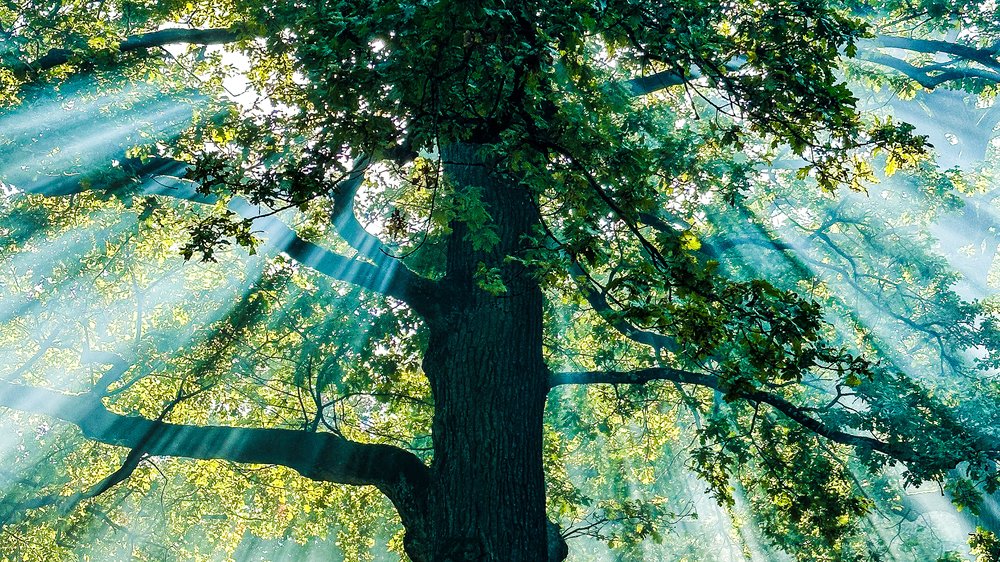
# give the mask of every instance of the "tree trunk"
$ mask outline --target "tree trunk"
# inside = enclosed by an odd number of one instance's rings
[[[449,301],[439,317],[429,320],[430,341],[422,366],[431,383],[435,406],[433,425],[434,459],[432,464],[427,516],[429,520],[427,545],[409,555],[437,562],[473,560],[515,562],[538,562],[548,558],[544,478],[542,463],[542,415],[547,389],[547,372],[542,355],[542,295],[536,278],[522,265],[504,258],[522,253],[523,239],[539,221],[530,191],[514,182],[504,180],[494,159],[484,155],[475,144],[450,145],[443,152],[446,175],[459,197],[480,196],[500,242],[490,249],[475,249],[461,214],[453,222],[449,240],[447,272],[444,281]],[[476,271],[495,267],[507,290],[497,296],[480,288]]]

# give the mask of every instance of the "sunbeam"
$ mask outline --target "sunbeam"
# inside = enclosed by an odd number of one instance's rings
[[[264,562],[374,561],[593,562],[632,560],[699,562],[995,562],[1000,559],[1000,211],[997,207],[1000,41],[995,3],[736,1],[713,4],[656,0],[361,2],[174,2],[13,0],[0,4],[0,562],[119,561]]]

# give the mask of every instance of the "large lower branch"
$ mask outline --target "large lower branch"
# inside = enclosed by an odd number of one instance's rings
[[[757,390],[735,393],[735,397],[755,403],[767,404],[802,426],[817,434],[834,442],[863,449],[880,452],[898,460],[906,462],[919,460],[916,452],[904,445],[884,442],[874,438],[847,433],[831,427],[810,415],[806,409],[800,407],[777,395]],[[666,367],[658,367],[627,372],[613,371],[565,372],[551,374],[550,386],[574,384],[644,384],[658,380],[663,380],[695,385],[733,394],[717,376]]]
[[[218,459],[241,463],[279,465],[293,469],[309,479],[343,484],[376,486],[394,503],[405,523],[419,516],[429,476],[428,468],[412,453],[390,445],[357,443],[332,434],[283,429],[268,429],[186,425],[116,414],[110,411],[91,394],[69,395],[47,389],[0,382],[0,406],[30,413],[46,415],[76,425],[85,437],[102,443],[135,449],[151,456],[165,456],[198,459]]]

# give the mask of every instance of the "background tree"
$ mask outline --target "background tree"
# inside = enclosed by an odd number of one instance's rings
[[[694,2],[390,2],[122,2],[6,3],[1,7],[4,177],[2,342],[11,358],[0,386],[0,404],[10,409],[12,467],[5,475],[3,552],[22,559],[66,557],[91,537],[103,556],[177,559],[253,550],[249,535],[308,540],[339,522],[337,545],[349,559],[388,549],[416,560],[559,560],[567,555],[564,537],[602,537],[624,554],[687,513],[669,459],[684,458],[728,514],[751,509],[764,540],[804,560],[877,558],[899,546],[873,538],[863,516],[895,499],[885,469],[902,462],[904,483],[948,480],[951,497],[973,511],[996,486],[995,304],[959,298],[954,271],[934,250],[930,231],[977,181],[935,168],[912,128],[882,116],[863,116],[838,66],[851,55],[903,74],[889,75],[851,64],[848,73],[902,92],[964,79],[988,99],[990,63],[977,35],[933,36],[961,25],[936,12],[909,43],[870,33],[858,14],[887,29],[911,6],[870,8],[809,1],[719,5]],[[842,186],[860,189],[876,179],[876,166],[894,179],[885,206],[833,191]],[[958,57],[947,64],[903,60],[885,49],[931,50]],[[52,432],[53,418],[78,429]],[[975,546],[986,553],[990,537],[980,533]],[[398,515],[402,535],[385,522]],[[641,484],[653,497],[627,492]]]

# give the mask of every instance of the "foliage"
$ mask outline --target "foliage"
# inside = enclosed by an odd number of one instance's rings
[[[0,351],[4,389],[35,388],[88,397],[109,413],[189,426],[282,429],[404,449],[427,465],[434,460],[435,396],[421,363],[433,344],[431,311],[475,299],[512,302],[525,282],[544,294],[544,360],[553,373],[623,374],[611,384],[552,390],[547,401],[543,452],[548,512],[570,539],[603,541],[621,558],[709,559],[724,546],[744,557],[784,553],[799,560],[931,559],[957,546],[922,542],[922,524],[901,516],[904,487],[942,481],[952,502],[975,515],[997,487],[1000,339],[990,275],[961,274],[962,257],[939,239],[946,221],[993,205],[981,197],[996,171],[941,169],[914,127],[867,107],[862,92],[883,88],[904,102],[934,80],[964,89],[986,105],[995,92],[994,16],[979,4],[827,2],[812,0],[714,3],[623,0],[561,2],[223,1],[7,2],[0,10],[0,160]],[[287,467],[186,459],[121,449],[11,403],[4,419],[0,552],[6,561],[82,557],[208,560],[245,553],[259,543],[336,550],[352,561],[409,553],[395,506],[374,488],[330,484]],[[905,23],[919,19],[910,71],[879,58]],[[496,186],[463,184],[448,151],[467,145]],[[536,217],[522,231],[499,219],[505,200]],[[993,532],[980,529],[969,543],[981,561],[996,558]],[[168,27],[213,32],[140,49]],[[88,496],[106,476],[131,465],[127,480]],[[957,56],[936,70],[926,41]],[[595,543],[581,542],[574,559],[603,556]],[[985,235],[967,240],[973,254],[999,242]],[[455,268],[470,261],[466,286]]]

